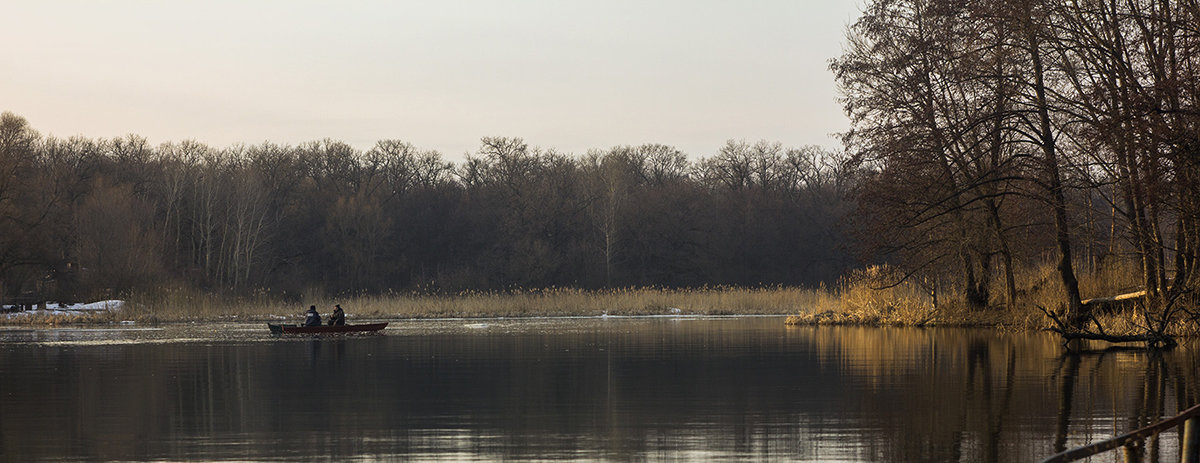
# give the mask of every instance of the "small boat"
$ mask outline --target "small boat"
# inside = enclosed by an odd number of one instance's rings
[[[344,333],[358,333],[377,332],[385,328],[388,323],[376,323],[352,325],[338,325],[330,326],[326,325],[316,326],[282,325],[268,324],[271,333],[275,335],[288,334],[321,334]]]

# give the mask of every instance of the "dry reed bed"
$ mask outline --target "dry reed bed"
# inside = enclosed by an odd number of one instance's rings
[[[502,292],[466,292],[450,295],[391,295],[317,299],[312,302],[323,313],[329,311],[334,304],[341,304],[348,314],[371,318],[504,317],[630,315],[699,314],[707,315],[728,314],[787,314],[805,311],[830,302],[825,294],[818,291],[795,288],[776,288],[760,289],[716,287],[696,289],[637,288],[593,291],[564,288]],[[264,310],[247,310],[248,314],[298,314],[307,306],[302,304],[282,311],[269,307]]]
[[[1016,330],[1046,329],[1050,324],[1036,306],[1055,307],[1060,303],[1061,286],[1051,265],[1018,273],[1019,298],[1016,308],[967,309],[960,301],[943,301],[935,310],[930,291],[912,280],[893,285],[894,275],[887,267],[871,267],[850,273],[833,288],[807,289],[791,287],[749,288],[720,286],[691,289],[633,288],[594,291],[566,288],[496,292],[467,291],[448,295],[393,294],[341,297],[307,294],[297,302],[282,301],[263,292],[248,297],[232,299],[193,290],[170,289],[129,297],[126,309],[119,312],[103,312],[74,315],[0,317],[0,324],[47,325],[115,323],[128,320],[141,323],[193,321],[299,321],[309,305],[316,305],[322,314],[330,313],[334,304],[341,304],[351,319],[460,318],[566,316],[635,315],[790,315],[785,323],[799,325],[927,326],[988,326]],[[1116,294],[1136,285],[1138,268],[1127,263],[1118,263],[1080,274],[1081,291],[1085,298]],[[1101,314],[1099,319],[1113,335],[1137,331],[1139,321],[1133,312]],[[1196,323],[1176,323],[1171,332],[1187,335],[1200,334]]]
[[[315,305],[323,315],[328,314],[335,304],[340,304],[351,319],[426,318],[460,317],[465,318],[558,316],[643,315],[784,315],[812,311],[835,303],[826,291],[786,287],[764,288],[712,287],[693,289],[637,288],[593,291],[563,288],[501,292],[465,292],[449,295],[376,295],[345,297],[310,296],[299,302],[285,302],[263,295],[238,299],[230,299],[194,291],[169,290],[150,295],[131,295],[123,311],[73,315],[26,315],[18,317],[0,317],[0,324],[52,325],[98,323],[114,323],[127,320],[139,322],[224,321],[236,320],[259,321],[298,321],[309,305]]]
[[[894,271],[885,267],[871,267],[853,272],[841,280],[828,299],[834,302],[820,307],[824,309],[789,316],[785,323],[792,325],[932,326],[985,326],[1008,330],[1040,330],[1049,328],[1051,323],[1038,307],[1061,310],[1063,289],[1057,272],[1051,264],[1017,273],[1018,302],[1012,307],[1006,307],[995,298],[1004,298],[1002,294],[993,294],[994,307],[971,309],[958,300],[944,300],[935,308],[929,291],[914,281],[903,281],[897,284]],[[1122,294],[1138,288],[1140,271],[1135,262],[1117,261],[1079,273],[1080,289],[1084,299]],[[1147,322],[1139,310],[1125,309],[1120,311],[1096,314],[1096,318],[1108,334],[1120,336],[1143,333]],[[1200,322],[1180,317],[1169,326],[1168,332],[1178,336],[1200,336]]]

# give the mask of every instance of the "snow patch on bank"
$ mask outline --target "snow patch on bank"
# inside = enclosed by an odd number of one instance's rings
[[[107,300],[89,303],[66,303],[48,302],[45,310],[39,309],[14,312],[8,312],[14,309],[14,306],[4,306],[5,315],[10,318],[14,317],[40,315],[77,315],[85,313],[93,313],[103,311],[121,311],[124,307],[126,301],[120,300]]]

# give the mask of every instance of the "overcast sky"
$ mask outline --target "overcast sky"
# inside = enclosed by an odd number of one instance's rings
[[[483,136],[523,137],[530,144],[575,154],[624,144],[661,143],[676,146],[693,158],[710,155],[729,139],[778,141],[790,147],[811,144],[838,146],[831,134],[849,127],[838,103],[828,60],[840,54],[844,28],[860,12],[861,0],[491,1],[96,1],[6,0],[0,15],[0,109],[22,115],[44,135],[107,138],[136,133],[155,143],[193,139],[219,147],[268,141],[288,145],[329,137],[366,149],[380,139],[400,139],[458,160],[465,151],[474,152]]]

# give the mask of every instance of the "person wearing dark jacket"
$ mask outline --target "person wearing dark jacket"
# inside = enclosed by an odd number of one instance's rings
[[[314,304],[309,309],[306,313],[306,318],[303,326],[321,326],[321,317],[317,311]]]
[[[343,310],[339,305],[335,305],[335,308],[329,319],[328,324],[330,326],[345,326],[345,315]]]

